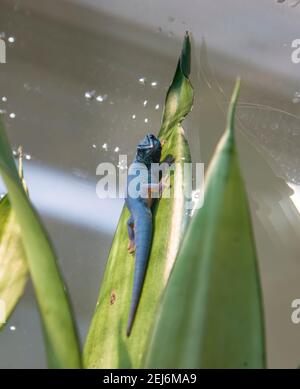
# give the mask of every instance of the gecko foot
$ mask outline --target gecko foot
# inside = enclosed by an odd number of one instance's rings
[[[128,251],[130,254],[135,252],[135,245],[134,241],[130,240],[128,244]]]

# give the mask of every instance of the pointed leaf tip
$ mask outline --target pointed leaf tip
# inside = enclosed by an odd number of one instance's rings
[[[226,129],[230,134],[232,138],[234,134],[234,124],[235,114],[237,102],[239,95],[240,89],[240,85],[241,81],[240,77],[237,77],[234,89],[231,98],[229,105],[227,117],[227,124]]]
[[[191,47],[189,33],[190,32],[186,31],[183,44],[180,60],[181,70],[185,77],[188,78],[190,74],[191,51]]]
[[[188,174],[184,173],[184,164],[191,161],[188,143],[184,135],[180,124],[192,108],[194,95],[192,86],[188,78],[190,55],[189,37],[186,35],[173,79],[166,96],[162,124],[158,136],[166,142],[163,150],[162,161],[170,154],[177,161],[174,172],[170,176],[170,185],[174,185],[174,177],[176,177],[176,196],[171,196],[157,203],[157,207],[154,211],[155,225],[150,255],[141,298],[130,337],[126,337],[126,325],[130,307],[134,267],[134,263],[126,248],[128,240],[127,221],[129,214],[127,209],[123,210],[117,229],[110,252],[101,288],[97,306],[88,334],[84,350],[84,367],[89,368],[140,368],[142,364],[142,359],[147,347],[147,342],[157,307],[174,263],[177,250],[180,245],[181,236],[188,220],[188,215],[186,211],[188,198],[185,197],[185,191],[188,187]],[[112,296],[109,302],[107,296]]]
[[[204,200],[203,206],[195,212],[185,234],[161,302],[150,337],[143,367],[164,369],[165,368],[265,368],[265,351],[263,307],[255,245],[247,196],[240,170],[238,155],[234,152],[234,139],[231,135],[232,124],[240,83],[238,78],[231,98],[228,129],[217,147],[206,176]]]

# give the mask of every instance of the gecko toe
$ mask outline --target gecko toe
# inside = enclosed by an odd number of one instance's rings
[[[134,242],[130,241],[128,245],[128,251],[130,254],[135,252],[135,246]]]
[[[135,252],[135,247],[136,246],[132,247],[129,249],[128,250],[129,253],[132,254]]]

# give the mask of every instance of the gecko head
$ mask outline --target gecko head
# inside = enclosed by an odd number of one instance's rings
[[[137,148],[136,159],[139,162],[143,163],[147,166],[148,166],[152,163],[158,163],[160,162],[162,147],[160,140],[154,135],[152,134],[147,134],[142,141],[138,144]]]

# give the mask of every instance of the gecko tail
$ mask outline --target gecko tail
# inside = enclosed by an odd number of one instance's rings
[[[144,269],[139,269],[139,275],[135,269],[134,279],[134,283],[130,308],[127,325],[126,333],[127,337],[129,337],[131,333],[135,318],[142,290],[144,277],[145,275],[146,270],[146,266],[144,266]],[[141,280],[140,278],[136,279],[137,277],[141,277]]]
[[[147,207],[142,215],[138,215],[135,219],[135,242],[136,246],[135,265],[133,286],[131,302],[129,315],[127,325],[126,335],[129,337],[131,333],[135,318],[141,295],[146,271],[147,267],[152,237],[152,217],[151,212]]]
[[[128,319],[127,327],[126,332],[126,336],[129,337],[130,337],[132,329],[134,318],[132,317]]]
[[[142,291],[143,286],[143,282],[146,270],[146,265],[144,270],[138,275],[142,277],[142,278],[141,282],[140,280],[134,281],[134,288],[132,293],[132,297],[128,319],[126,333],[127,337],[129,337],[131,333],[134,322]],[[135,278],[136,277],[136,273],[134,277]]]

